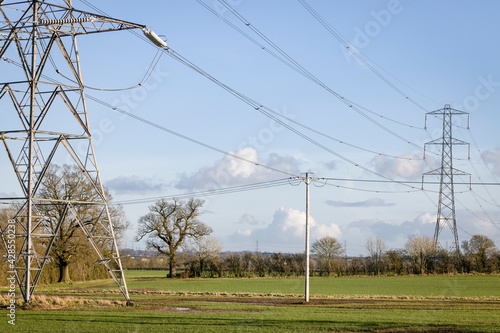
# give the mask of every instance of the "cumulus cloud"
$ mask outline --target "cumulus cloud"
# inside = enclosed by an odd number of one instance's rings
[[[500,211],[486,211],[488,217],[485,216],[485,210],[468,212],[459,210],[457,212],[457,223],[459,227],[459,234],[462,234],[461,241],[470,239],[471,235],[479,234],[484,235],[496,242],[497,246],[500,246],[500,226],[497,221],[500,221]],[[463,234],[463,233],[464,229],[468,234]]]
[[[434,236],[435,228],[437,219],[437,215],[432,213],[423,213],[410,220],[403,221],[403,222],[398,221],[375,219],[377,218],[354,221],[340,228],[344,239],[347,240],[347,247],[355,248],[356,250],[347,251],[356,254],[366,254],[365,244],[367,237],[379,236],[383,239],[389,249],[397,249],[404,248],[405,244],[410,236],[415,235],[421,235],[430,237]],[[473,234],[482,234],[497,242],[497,246],[500,245],[500,228],[491,222],[500,221],[500,212],[488,212],[488,214],[494,221],[478,218],[485,212],[469,212],[462,210],[457,210],[457,229],[460,243],[465,240],[469,240]],[[446,225],[441,230],[439,237],[439,241],[442,247],[451,246],[454,240],[454,238],[451,228]]]
[[[227,155],[218,161],[211,167],[205,167],[190,175],[184,173],[180,175],[178,180],[175,185],[176,188],[189,190],[200,189],[211,189],[229,186],[234,186],[256,182],[260,182],[276,178],[277,175],[281,175],[269,169],[264,168],[245,161],[255,161],[260,164],[268,166],[272,168],[294,174],[299,174],[299,161],[291,156],[282,156],[274,153],[268,156],[266,160],[262,161],[260,160],[256,149],[252,147],[246,147],[230,154],[240,156],[242,159],[235,158]]]
[[[258,241],[261,247],[266,250],[279,251],[285,252],[295,248],[295,252],[300,252],[304,246],[305,236],[305,221],[306,213],[295,209],[281,207],[274,214],[272,222],[264,228],[254,229],[244,228],[239,230],[231,236],[231,241],[247,243]],[[309,222],[310,227],[311,243],[324,236],[331,236],[339,238],[343,235],[340,229],[335,223],[327,224],[319,224],[314,218],[310,217]]]
[[[492,168],[493,173],[500,175],[500,146],[493,151],[488,150],[488,151],[483,152],[482,155],[481,155],[485,163],[490,164]]]
[[[330,161],[325,163],[324,162],[324,167],[325,165],[326,169],[331,171],[332,170],[336,170],[338,166],[338,163],[335,161]]]
[[[385,156],[378,156],[373,159],[372,162],[377,172],[391,178],[396,178],[413,179],[420,178],[429,164],[433,168],[438,166],[436,160],[428,157],[425,162],[420,155],[414,154],[408,154],[401,156],[405,159],[399,158],[392,158]]]
[[[253,216],[253,215],[246,213],[242,215],[238,222],[238,224],[253,225],[257,225],[261,223]]]
[[[128,177],[122,176],[113,179],[106,182],[106,186],[111,190],[119,194],[125,194],[138,193],[142,194],[149,193],[159,192],[165,189],[166,185],[151,178],[141,178],[137,176],[133,175]]]
[[[358,208],[367,207],[376,207],[393,206],[396,204],[394,203],[386,203],[385,200],[378,198],[373,198],[364,201],[354,202],[336,201],[330,200],[326,201],[327,204],[334,207],[354,207]]]
[[[354,221],[341,228],[344,238],[348,239],[352,243],[354,239],[359,244],[360,240],[360,236],[364,236],[365,239],[374,236],[379,236],[385,241],[388,248],[403,248],[409,236],[418,234],[433,237],[436,219],[436,214],[424,213],[411,220],[405,221],[401,223],[396,221],[376,219],[377,218]],[[365,245],[362,240],[362,247]]]
[[[339,226],[333,223],[332,223],[328,225],[320,224],[316,225],[311,231],[311,238],[314,239],[319,239],[323,237],[328,236],[334,237],[338,239],[342,236],[342,232]]]

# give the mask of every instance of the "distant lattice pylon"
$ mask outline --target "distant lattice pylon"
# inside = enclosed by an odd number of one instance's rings
[[[427,115],[442,116],[443,126],[442,137],[426,143],[426,145],[436,145],[441,147],[441,167],[423,174],[422,179],[423,183],[424,177],[431,175],[440,177],[440,185],[437,218],[434,235],[434,242],[437,247],[439,243],[439,236],[444,227],[449,227],[453,235],[453,241],[451,247],[458,255],[460,252],[460,248],[457,229],[454,192],[454,176],[461,175],[471,175],[453,167],[453,145],[470,145],[466,142],[453,138],[452,131],[453,125],[452,120],[453,116],[462,115],[468,115],[468,113],[459,110],[453,109],[448,104],[443,109],[437,110],[426,114],[426,127],[427,125]]]

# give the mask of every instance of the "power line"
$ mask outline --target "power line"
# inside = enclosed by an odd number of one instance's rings
[[[224,6],[244,24],[257,34],[261,38],[280,54],[281,57],[271,51],[244,32],[200,0],[195,0],[231,27],[255,44],[261,49],[265,51],[302,75],[320,86],[326,90],[352,109],[373,123],[389,133],[410,144],[410,142],[388,128],[378,122],[359,109],[363,109],[381,118],[412,128],[423,129],[411,125],[405,124],[399,121],[396,121],[359,105],[336,92],[320,80],[284,51],[280,48],[266,36],[261,32],[225,1],[219,0]],[[420,149],[422,148],[417,146],[415,147]]]
[[[261,109],[265,109],[269,113],[276,114],[297,125],[333,140],[349,145],[355,148],[362,149],[363,148],[345,143],[339,140],[315,130],[291,119],[286,117],[283,117],[272,110],[252,100],[240,93],[225,85],[219,81],[209,75],[198,67],[188,61],[185,58],[181,57],[180,58],[174,57],[175,58],[183,63],[187,66],[197,71],[201,74],[208,78],[234,95],[253,107],[260,112],[265,111]],[[250,39],[255,43],[259,45],[263,49],[267,49],[235,26],[231,23],[225,19],[219,14],[214,12],[214,11],[201,1],[196,0],[201,4],[222,19],[231,26],[246,37]],[[240,15],[235,11],[235,15],[239,16],[247,26],[252,26]],[[277,46],[273,43],[268,38],[264,36],[263,38],[268,40],[269,43],[277,48]],[[350,160],[346,160],[350,163],[356,166],[360,166],[359,165]],[[398,158],[397,156],[392,156],[380,153],[377,154],[391,157]],[[317,141],[310,139],[310,141],[318,145]],[[136,34],[138,36],[142,39],[145,40],[143,36]],[[294,128],[293,130],[295,133],[301,135]],[[300,66],[294,68],[304,68],[297,63]],[[174,54],[177,55],[177,53],[169,53],[170,55]],[[285,57],[290,57],[286,54],[285,52]],[[286,127],[291,130],[291,127],[285,126]],[[89,3],[86,1],[82,0],[82,2]],[[231,11],[230,6],[226,4]],[[290,58],[293,64],[294,60]],[[491,185],[496,185],[495,183],[491,183]],[[396,181],[390,180],[391,183]],[[272,118],[273,120],[277,120],[276,118]],[[267,116],[270,115],[263,113]],[[377,152],[369,151],[373,153]],[[403,182],[407,184],[409,182]],[[483,185],[489,185],[488,183]],[[261,32],[259,30],[258,34]],[[372,171],[368,169],[367,171]],[[382,115],[378,115],[382,117]],[[280,123],[284,125],[286,124]],[[305,138],[305,136],[301,136]],[[333,151],[329,151],[333,153]]]
[[[93,101],[120,113],[151,126],[196,144],[234,158],[280,173],[290,176],[295,176],[294,174],[264,165],[255,161],[249,160],[239,156],[207,144],[203,142],[184,135],[167,128],[144,118],[128,112],[120,108],[110,104],[95,97],[87,94],[88,99]],[[422,184],[421,182],[413,181],[398,181],[379,175],[387,179],[385,180],[361,179],[326,178],[326,180],[373,183],[397,183],[409,186],[414,189],[418,189],[411,184]],[[380,193],[407,193],[413,191],[393,191],[375,190],[361,189],[339,185],[328,184],[335,187],[367,192]],[[21,65],[3,56],[3,60],[20,67]],[[500,185],[500,183],[481,183],[481,185]],[[56,80],[46,77],[48,79],[55,83],[61,83]],[[437,182],[425,182],[425,184],[440,184]],[[292,120],[289,117],[285,119]],[[354,164],[356,162],[350,162]]]
[[[381,73],[376,69],[358,53],[358,51],[349,44],[317,11],[304,0],[298,0],[309,13],[334,37],[350,52],[370,70],[389,86],[406,99],[424,111],[428,111],[424,107],[411,98],[395,85]]]
[[[252,99],[247,96],[223,83],[175,51],[170,48],[162,51],[165,52],[172,58],[189,68],[197,72],[214,83],[253,108],[297,135],[335,156],[355,166],[380,177],[386,179],[396,182],[399,182],[355,162],[344,156],[336,152],[308,136],[287,124],[272,114],[282,117],[281,116],[266,106]],[[414,144],[388,129],[386,129],[398,137],[421,150],[422,148]],[[343,101],[347,100],[343,97],[332,91],[335,94]],[[142,118],[129,113],[130,116],[140,120]],[[356,107],[347,101],[347,104],[355,109],[358,109]],[[150,125],[157,127],[163,127],[151,122]],[[360,111],[365,117],[374,120],[367,115]],[[172,134],[180,136],[178,133]],[[120,112],[125,111],[116,109]],[[142,35],[140,39],[144,39]],[[167,129],[170,134],[172,132]],[[294,59],[289,58],[294,62]],[[299,63],[299,68],[302,67]],[[275,44],[270,41],[270,43]]]
[[[225,151],[203,142],[179,133],[156,123],[112,105],[108,103],[98,99],[92,96],[87,95],[87,98],[107,107],[113,110],[139,121],[168,133],[186,140],[209,149],[239,160],[252,164],[256,166],[268,169],[273,171],[291,176],[294,176],[294,174],[268,166],[259,162],[250,160],[233,153]]]
[[[229,187],[217,189],[200,191],[194,192],[184,193],[173,195],[152,197],[148,198],[116,201],[111,202],[111,204],[119,204],[123,205],[138,204],[152,202],[156,201],[160,199],[166,199],[194,197],[204,197],[220,195],[231,194],[242,192],[266,189],[287,185],[288,185],[288,178],[280,179],[257,183]]]
[[[204,147],[220,153],[233,158],[241,160],[248,163],[290,176],[295,176],[295,174],[291,173],[271,167],[261,163],[247,159],[233,153],[217,148],[213,146],[179,133],[156,123],[139,116],[126,111],[116,106],[110,104],[97,98],[90,95],[86,95],[87,99],[91,100],[115,111],[123,114],[134,119],[178,137]],[[3,55],[2,60],[22,68],[22,65],[4,56]],[[47,76],[42,74],[41,76],[50,81],[57,84],[61,84],[60,82]]]
[[[302,138],[310,142],[314,145],[356,167],[385,179],[391,180],[396,183],[399,181],[391,179],[391,178],[357,163],[350,159],[336,152],[289,125],[273,115],[274,111],[264,105],[259,103],[245,95],[228,86],[206,72],[196,65],[180,55],[178,52],[170,52],[168,55],[183,64],[197,72],[233,95],[259,112],[263,114]]]

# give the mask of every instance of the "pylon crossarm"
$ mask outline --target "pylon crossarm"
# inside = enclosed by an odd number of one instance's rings
[[[29,14],[33,10],[32,6],[26,8],[24,14],[16,21],[24,23],[13,25],[9,20],[4,10],[13,9],[17,11],[22,10],[24,4],[31,1],[21,1],[11,4],[1,11],[8,24],[0,30],[0,41],[7,41],[12,38],[12,34],[7,35],[7,32],[24,33],[29,33],[29,30],[36,26],[40,32],[39,38],[45,39],[48,38],[55,32],[61,36],[70,36],[95,33],[110,31],[114,31],[134,29],[146,29],[144,25],[75,9],[71,6],[64,6],[48,3],[44,1],[39,1],[38,16],[33,23],[33,16]]]

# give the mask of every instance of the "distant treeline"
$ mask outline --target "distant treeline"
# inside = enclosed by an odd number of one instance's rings
[[[500,273],[500,253],[492,240],[482,235],[475,235],[469,240],[462,243],[460,254],[442,249],[436,249],[432,240],[427,237],[410,237],[404,249],[385,250],[385,243],[379,238],[367,241],[367,249],[370,255],[365,257],[346,257],[339,246],[325,246],[339,244],[333,237],[325,237],[313,244],[310,265],[310,275],[317,276],[395,275],[474,273]],[[305,275],[305,255],[301,253],[222,252],[216,251],[197,251],[193,249],[179,252],[176,263],[177,277],[185,278],[198,277],[210,278],[233,277],[284,277]],[[70,266],[71,280],[75,282],[110,278],[104,266],[96,264],[98,258],[88,243],[80,249]],[[152,251],[137,251],[124,248],[121,252],[123,269],[145,269],[168,270],[169,264],[167,257],[157,255]],[[40,284],[56,284],[62,272],[56,262],[46,264],[40,279]],[[0,286],[7,286],[8,262],[0,261]],[[5,249],[0,246],[0,255],[6,256]]]
[[[310,259],[310,271],[312,276],[333,276],[378,275],[448,274],[453,273],[500,273],[500,254],[497,252],[491,255],[485,262],[473,254],[466,254],[459,256],[445,250],[440,250],[426,258],[416,257],[409,254],[404,250],[390,250],[378,257],[336,257],[329,261],[314,255]],[[179,272],[178,276],[183,278],[194,277],[216,278],[223,277],[276,277],[303,276],[305,272],[305,254],[277,253],[239,252],[237,253],[223,253],[200,261],[196,253],[182,253],[178,265]],[[124,269],[167,269],[168,265],[164,258],[156,257],[146,257],[138,258],[130,257],[123,260]]]

